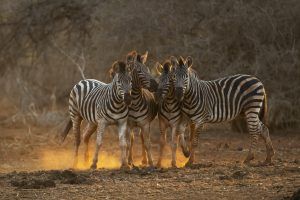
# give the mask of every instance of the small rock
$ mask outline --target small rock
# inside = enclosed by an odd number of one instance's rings
[[[219,175],[219,180],[227,180],[231,179],[231,177],[227,175],[221,175],[220,177]]]
[[[237,150],[239,151],[243,151],[243,147],[238,147]]]
[[[231,176],[232,178],[237,179],[243,179],[248,173],[244,171],[238,171],[234,172]]]
[[[224,145],[224,149],[229,149],[229,147],[228,143],[225,143]]]

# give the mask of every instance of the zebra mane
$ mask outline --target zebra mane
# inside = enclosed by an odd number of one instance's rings
[[[195,78],[199,80],[201,80],[199,76],[197,71],[191,67],[188,69],[188,71],[189,75],[193,78]]]
[[[163,69],[165,73],[168,73],[170,71],[171,65],[170,61],[168,60],[166,60],[163,64]]]
[[[135,56],[137,53],[137,52],[138,51],[134,50],[130,52],[126,55],[126,58]]]
[[[137,56],[137,61],[141,63],[142,63],[141,55],[139,53]]]
[[[179,65],[180,66],[184,66],[184,60],[180,55],[179,61],[178,59]]]
[[[119,66],[119,72],[121,73],[125,73],[126,71],[126,64],[124,62],[120,61],[118,62]]]

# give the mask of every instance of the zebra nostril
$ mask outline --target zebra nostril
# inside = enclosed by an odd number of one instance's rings
[[[176,87],[175,90],[175,98],[180,101],[183,99],[183,88],[181,87]]]
[[[155,100],[158,102],[160,102],[162,98],[162,91],[163,90],[159,89],[154,93]]]
[[[126,93],[124,95],[124,101],[126,105],[130,105],[132,100],[132,98],[130,92]]]
[[[158,87],[158,83],[153,79],[150,79],[150,86],[149,90],[150,92],[154,92],[157,91]]]

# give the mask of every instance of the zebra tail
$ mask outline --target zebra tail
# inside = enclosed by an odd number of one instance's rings
[[[72,122],[70,118],[64,130],[61,135],[61,142],[65,142],[64,141],[69,132],[72,127]]]
[[[268,117],[267,102],[267,97],[265,92],[264,96],[263,105],[262,103],[262,108],[259,114],[259,119],[264,123],[262,124],[268,125]]]

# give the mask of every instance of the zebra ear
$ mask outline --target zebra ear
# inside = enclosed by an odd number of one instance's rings
[[[179,61],[179,66],[184,66],[185,63],[183,57],[181,56],[180,55],[179,59],[178,63]]]
[[[188,68],[190,68],[192,66],[193,62],[193,60],[191,56],[188,56],[186,59],[185,63],[186,63]]]
[[[113,77],[118,73],[126,73],[126,64],[123,62],[119,61],[115,61],[112,66],[110,70],[110,74],[111,78],[115,78]]]
[[[171,64],[169,60],[168,60],[164,62],[163,66],[163,70],[167,73],[168,73],[172,70],[170,70],[171,68]]]
[[[174,67],[178,65],[178,61],[176,57],[175,56],[172,56],[170,57],[171,65]]]
[[[109,71],[111,79],[112,77],[113,79],[118,70],[118,61],[115,61],[112,65],[111,69]]]
[[[127,64],[134,61],[134,59],[137,54],[137,52],[135,51],[133,51],[129,53],[126,55],[126,64]]]
[[[158,75],[162,75],[161,74],[163,71],[163,67],[158,61],[155,65],[156,71]]]
[[[144,55],[141,56],[141,61],[144,65],[146,63],[148,55],[148,51],[146,51]]]

